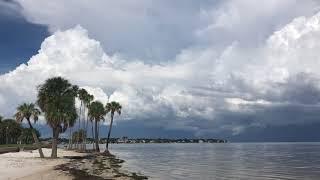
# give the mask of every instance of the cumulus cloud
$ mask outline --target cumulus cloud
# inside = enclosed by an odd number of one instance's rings
[[[245,0],[241,1],[235,0],[228,0],[218,6],[218,8],[212,5],[210,9],[202,10],[200,16],[201,20],[207,22],[207,25],[200,28],[196,31],[197,36],[201,38],[204,41],[208,41],[215,44],[222,44],[227,46],[234,41],[241,42],[244,47],[252,47],[263,44],[264,40],[270,36],[275,31],[290,22],[293,18],[301,16],[311,16],[319,10],[319,2],[311,0],[307,0],[300,4],[299,1],[293,0],[284,0],[280,1],[274,0],[265,1],[258,3],[254,0]]]
[[[94,39],[98,39],[108,54],[120,53],[129,60],[139,59],[150,64],[161,62],[167,62],[173,59],[182,50],[191,46],[207,47],[208,44],[219,50],[223,49],[234,41],[239,41],[246,47],[254,47],[258,44],[259,45],[276,30],[288,23],[295,17],[306,15],[307,16],[313,15],[319,8],[319,2],[312,0],[306,0],[302,3],[296,0],[271,0],[258,3],[254,0],[199,1],[184,1],[183,3],[169,0],[141,0],[138,2],[133,2],[129,0],[116,1],[110,0],[92,0],[89,2],[81,0],[71,0],[67,1],[61,0],[52,1],[52,2],[32,0],[13,0],[21,5],[22,12],[29,21],[34,23],[48,25],[49,29],[53,32],[57,30],[65,30],[73,27],[78,24],[85,28]]]
[[[99,23],[93,25],[81,19],[78,10],[72,10],[70,15],[79,15],[75,21],[66,18],[66,13],[58,1],[44,4],[27,1],[19,1],[24,9],[24,13],[31,21],[48,25],[54,34],[44,40],[38,53],[25,64],[20,65],[15,70],[0,76],[0,109],[7,115],[12,114],[17,104],[26,101],[34,101],[36,97],[36,87],[49,77],[62,76],[86,89],[104,103],[112,100],[119,101],[124,107],[120,121],[138,121],[145,124],[170,129],[182,129],[190,131],[199,136],[214,132],[228,132],[234,135],[241,133],[248,128],[275,125],[310,123],[317,122],[320,95],[319,78],[319,59],[317,53],[320,48],[318,44],[320,37],[320,13],[313,13],[317,7],[317,2],[307,1],[301,6],[295,1],[269,1],[253,11],[247,11],[253,8],[255,1],[227,1],[218,5],[212,9],[199,6],[198,11],[191,8],[193,13],[198,13],[201,22],[186,28],[188,35],[196,35],[189,38],[184,35],[181,37],[194,41],[185,48],[180,46],[172,59],[150,64],[147,59],[132,58],[122,54],[123,50],[112,47],[110,51],[121,50],[110,54],[107,49],[113,45],[113,41],[105,40],[116,34],[105,27],[102,35],[97,29]],[[128,16],[148,25],[149,14],[142,16],[143,20],[139,19],[143,9],[151,8],[150,13],[155,11],[148,2],[142,1],[136,4],[115,3],[109,6],[128,9],[123,17],[112,11],[110,15],[124,21]],[[94,2],[89,4],[77,3],[80,7],[86,5],[97,8],[97,12],[90,12],[87,16],[98,17],[102,11]],[[133,27],[133,35],[136,26],[126,20],[127,27]],[[102,17],[109,25],[115,23],[107,17]],[[51,7],[53,11],[47,11],[38,6]],[[297,9],[285,14],[284,8]],[[171,22],[176,22],[180,17],[174,17]],[[78,21],[82,26],[72,27]],[[160,46],[168,45],[172,41],[168,41]],[[75,3],[71,0],[66,6]],[[155,31],[143,26],[151,32]],[[166,6],[166,2],[159,7]],[[135,42],[140,42],[141,38]]]
[[[193,42],[193,29],[198,26],[198,10],[207,5],[193,1],[186,1],[182,3],[168,0],[156,1],[142,0],[135,2],[128,0],[121,1],[105,0],[93,0],[89,2],[73,0],[68,1],[60,0],[50,2],[30,0],[17,0],[16,2],[20,3],[23,8],[23,12],[29,21],[36,23],[48,25],[52,33],[59,29],[65,30],[73,27],[78,24],[87,29],[92,37],[102,42],[107,53],[115,53],[122,52],[123,56],[131,57],[133,59],[138,58],[142,58],[149,63],[167,60],[174,57],[182,48]]]
[[[68,79],[73,83],[85,88],[99,100],[105,103],[109,100],[119,101],[124,106],[123,113],[123,119],[146,119],[152,117],[171,115],[176,115],[185,117],[194,112],[200,114],[198,111],[206,107],[202,105],[199,107],[190,105],[195,104],[196,99],[187,92],[186,87],[179,88],[188,78],[192,79],[192,72],[188,72],[189,64],[186,68],[175,63],[171,63],[167,65],[157,65],[151,66],[139,61],[127,61],[119,59],[115,56],[109,56],[103,51],[99,42],[89,38],[86,30],[79,26],[66,31],[58,31],[44,41],[41,46],[39,52],[30,59],[27,64],[22,64],[13,71],[0,76],[0,81],[2,85],[0,91],[3,96],[5,101],[10,101],[11,105],[1,103],[1,108],[7,116],[12,113],[16,104],[26,101],[34,101],[36,97],[36,87],[42,83],[48,78],[54,76],[62,76]]]

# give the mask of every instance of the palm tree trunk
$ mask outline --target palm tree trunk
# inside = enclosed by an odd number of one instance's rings
[[[99,146],[98,133],[98,123],[97,122],[99,121],[95,120],[95,141],[96,149],[94,149],[98,152],[100,152]]]
[[[81,121],[82,107],[82,100],[81,102],[79,112],[79,127],[78,131],[80,132],[81,126]],[[78,133],[77,138],[77,144],[76,142],[77,146],[76,148],[79,149],[80,145],[80,133]]]
[[[107,136],[106,150],[104,151],[109,152],[108,147],[109,145],[109,141],[111,133],[113,122],[113,118],[114,114],[112,112],[111,115],[111,122],[109,127],[108,138]]]
[[[100,121],[97,122],[98,127],[97,131],[98,137],[98,142],[100,142]]]
[[[59,128],[54,128],[53,130],[53,134],[52,149],[51,158],[57,158],[57,148],[59,133]]]
[[[68,149],[72,149],[72,129],[69,124],[69,123],[68,121],[69,134],[69,138]]]
[[[33,138],[35,143],[37,147],[39,152],[40,158],[44,158],[44,156],[41,146],[40,142],[38,138],[32,125],[31,124],[30,119],[27,119],[30,129],[31,129]]]
[[[100,121],[97,123],[98,127],[98,132],[97,130],[98,134],[98,138],[100,134],[99,135],[100,131]],[[99,138],[99,140],[100,140],[100,139]]]
[[[87,114],[86,120],[85,131],[86,135],[85,133],[85,143],[84,141],[85,149],[86,150],[87,141],[88,135],[89,134],[88,131],[88,124],[89,126],[88,122],[89,124],[88,116]],[[88,114],[88,112],[86,113]]]
[[[94,138],[94,134],[93,121],[91,122],[92,126],[92,141]],[[93,150],[95,150],[94,142],[93,144],[92,142],[93,146]]]
[[[84,133],[82,135],[82,141],[83,139],[82,144],[82,150],[85,150],[86,148],[85,143],[86,145],[86,130],[87,132],[86,127],[86,117],[85,113],[86,107],[84,103],[83,107],[84,105],[83,110],[83,118],[84,116],[83,127]]]
[[[32,135],[38,149],[40,156],[40,158],[44,158],[44,155],[42,150],[41,145],[37,136],[34,129],[32,129]]]

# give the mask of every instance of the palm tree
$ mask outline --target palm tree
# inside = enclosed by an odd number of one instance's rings
[[[108,137],[107,136],[106,150],[104,151],[109,152],[108,149],[109,141],[112,128],[113,123],[114,113],[116,112],[120,115],[121,115],[121,111],[122,107],[118,102],[113,101],[111,102],[106,104],[105,110],[106,108],[106,113],[111,113],[111,120],[109,128]]]
[[[41,158],[44,158],[44,155],[42,150],[41,145],[34,129],[31,123],[31,118],[33,118],[35,124],[38,120],[38,117],[41,113],[39,109],[37,108],[36,108],[35,104],[31,103],[29,104],[25,103],[17,107],[17,111],[15,115],[16,120],[19,124],[20,123],[25,119],[26,119],[29,125],[29,127],[32,131],[32,135],[35,143],[36,143]]]
[[[95,150],[98,152],[100,152],[99,146],[98,135],[98,127],[97,123],[101,120],[104,120],[104,117],[106,113],[104,107],[102,103],[98,101],[95,101],[90,104],[89,109],[88,115],[91,121],[95,121],[95,146],[96,144]]]
[[[75,105],[75,98],[77,94],[78,87],[70,84],[69,81],[60,77],[55,77],[46,80],[44,84],[40,85],[38,89],[38,97],[37,102],[40,108],[45,115],[46,120],[48,124],[52,129],[53,134],[52,149],[51,158],[57,158],[57,146],[59,134],[65,132],[67,128],[73,126],[77,118],[77,113]]]
[[[72,138],[75,140],[80,137],[79,142],[83,142],[85,140],[86,136],[86,132],[82,129],[81,129],[77,131],[76,131],[72,134]]]
[[[94,96],[89,94],[90,93],[87,93],[84,99],[84,106],[87,110],[88,112],[89,110],[89,106],[93,100],[94,98]],[[87,116],[85,120],[86,122],[85,126],[85,130],[86,134],[90,134],[86,131],[88,131],[88,125],[89,119],[88,121],[89,117],[88,119],[88,113],[87,111]],[[86,138],[84,142],[84,146],[86,149]],[[93,129],[92,130],[93,132]]]
[[[76,118],[77,120],[78,115],[76,111],[76,109],[71,109],[71,113],[70,111],[69,114],[65,114],[66,122],[69,125],[67,125],[70,129],[71,131],[73,128],[74,124],[76,123]],[[74,141],[72,141],[72,135],[71,135],[69,137],[70,138],[69,141],[69,149],[72,149],[73,147],[73,146],[72,142],[76,142]],[[70,134],[71,134],[71,132],[70,130]]]
[[[84,102],[87,95],[88,94],[86,90],[81,88],[82,89],[79,89],[77,93],[78,95],[78,97],[80,101],[79,117],[79,130],[81,130],[81,120],[82,114],[85,114],[85,107]],[[77,146],[80,146],[78,147],[80,150],[84,147],[82,147],[83,145],[82,143],[81,147],[79,142],[80,138],[81,137],[77,137]],[[82,134],[77,134],[80,135]]]

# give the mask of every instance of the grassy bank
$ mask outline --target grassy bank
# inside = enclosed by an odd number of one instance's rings
[[[32,148],[36,147],[32,144],[1,144],[0,147],[1,148],[16,147],[22,147]]]
[[[19,152],[21,149],[26,150],[33,150],[37,149],[36,145],[30,144],[3,144],[1,145],[0,146],[0,154],[11,152]],[[42,145],[42,148],[51,148],[51,146],[49,145]]]

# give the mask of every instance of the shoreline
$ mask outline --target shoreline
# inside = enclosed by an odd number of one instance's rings
[[[123,180],[140,180],[149,179],[145,176],[132,172],[122,169],[122,165],[125,161],[116,157],[116,156],[111,154],[97,153],[89,153],[83,156],[64,157],[71,160],[68,163],[62,164],[55,167],[55,170],[61,171],[73,176],[74,179],[83,180],[94,180],[113,179],[118,180],[116,179]]]
[[[0,154],[0,173],[1,175],[0,180],[5,179],[31,180],[35,179],[62,180],[83,180],[98,179],[133,180],[149,179],[147,177],[136,173],[127,171],[121,168],[124,161],[111,154],[108,155],[100,153],[80,153],[75,151],[62,149],[58,148],[58,159],[45,158],[43,159],[40,158],[37,150],[15,152],[11,152],[3,154]],[[50,157],[51,149],[43,148],[44,153],[46,157]]]

